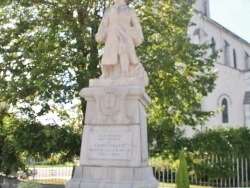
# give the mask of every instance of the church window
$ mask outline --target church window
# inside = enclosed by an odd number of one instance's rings
[[[202,29],[201,28],[197,28],[197,30],[196,28],[193,34],[193,43],[196,44],[201,44],[207,41],[207,36],[206,32]]]
[[[222,123],[228,123],[229,122],[228,107],[228,103],[227,99],[224,98],[222,101],[222,105],[223,109],[222,114]]]
[[[226,65],[230,65],[230,51],[229,50],[230,46],[228,42],[226,41],[225,40],[224,49],[224,61]]]
[[[234,64],[234,68],[237,68],[237,60],[236,51],[237,50],[233,49],[233,56]]]
[[[248,53],[246,51],[245,56],[245,62],[246,70],[250,70],[250,57]]]
[[[214,38],[212,36],[211,42],[212,50],[212,54],[215,54],[216,50],[216,43]]]

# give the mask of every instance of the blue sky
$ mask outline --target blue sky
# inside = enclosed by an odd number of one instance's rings
[[[250,43],[250,0],[209,0],[210,4],[210,17],[217,22],[236,34]]]

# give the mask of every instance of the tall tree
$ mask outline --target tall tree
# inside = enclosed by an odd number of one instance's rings
[[[188,125],[192,126],[201,125],[214,113],[201,111],[200,104],[202,98],[212,91],[216,77],[215,71],[213,73],[214,62],[217,57],[217,53],[209,54],[210,43],[202,44],[203,45],[192,44],[188,35],[188,28],[195,24],[190,22],[193,12],[192,4],[196,1],[177,0],[163,0],[158,3],[149,0],[145,0],[143,5],[138,4],[138,8],[144,30],[145,38],[145,42],[138,50],[141,60],[146,68],[149,75],[150,81],[148,92],[152,99],[152,104],[149,110],[150,115],[149,120],[149,141],[153,149],[153,154],[166,156],[170,153],[178,153],[182,146],[174,148],[178,143],[175,143],[176,136],[180,136],[180,132],[176,131],[176,127],[182,125]]]
[[[32,117],[36,116],[40,116],[49,112],[52,108],[47,101],[51,100],[55,103],[69,103],[73,98],[78,97],[78,93],[82,87],[86,87],[90,78],[96,77],[101,73],[98,67],[99,61],[99,57],[97,44],[95,41],[95,34],[104,9],[110,1],[74,0],[69,1],[63,0],[56,0],[30,1],[32,0],[12,1],[4,0],[0,2],[1,27],[0,34],[1,42],[0,52],[2,57],[0,70],[1,74],[0,79],[2,100],[13,105],[22,104],[20,107],[21,112],[28,114]],[[34,105],[41,105],[42,107],[40,112],[35,113],[34,109],[30,108]]]
[[[1,60],[0,69],[0,84],[1,100],[8,103],[26,117],[33,119],[48,113],[52,110],[52,104],[67,104],[77,97],[81,88],[88,86],[88,80],[100,76],[99,62],[102,52],[95,40],[95,34],[104,11],[106,7],[110,5],[111,0],[25,0],[19,1],[1,0],[0,5],[0,48]],[[150,143],[155,143],[154,148],[155,153],[165,153],[170,151],[162,150],[163,144],[170,141],[176,126],[184,124],[194,126],[202,123],[209,117],[211,113],[201,111],[199,106],[201,98],[207,95],[214,87],[215,74],[211,72],[216,54],[211,56],[205,55],[208,45],[192,45],[187,35],[187,29],[190,25],[190,20],[192,13],[192,4],[194,0],[186,1],[187,0],[137,1],[130,2],[134,6],[140,19],[144,32],[145,42],[136,50],[151,80],[147,90],[152,99],[152,104],[149,110],[151,116],[149,120],[149,137]],[[82,100],[81,108],[84,115],[85,109],[85,101]],[[34,110],[34,106],[41,106],[40,111]]]

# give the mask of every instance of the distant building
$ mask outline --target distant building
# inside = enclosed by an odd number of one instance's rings
[[[246,41],[230,31],[210,18],[209,7],[209,0],[197,0],[194,6],[194,14],[192,20],[196,25],[189,28],[189,32],[188,33],[193,43],[202,44],[200,43],[208,42],[214,44],[214,48],[208,53],[213,53],[213,50],[221,50],[218,56],[220,56],[215,64],[215,68],[218,73],[218,77],[216,81],[216,86],[212,93],[203,99],[201,105],[202,110],[207,111],[214,111],[218,110],[218,113],[213,117],[204,125],[196,128],[202,131],[213,126],[222,125],[228,127],[245,126],[250,128],[250,44]],[[194,132],[191,127],[186,127],[185,132],[186,136],[192,136]]]

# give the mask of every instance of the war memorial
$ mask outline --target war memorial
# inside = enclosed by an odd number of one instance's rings
[[[66,184],[66,188],[156,188],[159,184],[153,175],[152,168],[148,166],[147,122],[146,120],[147,116],[145,109],[150,103],[151,99],[145,92],[145,88],[148,84],[148,77],[143,67],[136,54],[135,47],[139,46],[144,40],[141,26],[139,22],[134,9],[127,6],[124,0],[115,0],[113,5],[106,10],[96,35],[97,42],[104,42],[104,53],[101,60],[101,66],[102,74],[100,78],[89,80],[89,87],[81,89],[80,94],[87,102],[80,158],[80,165],[75,168],[73,178]]]

